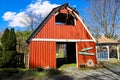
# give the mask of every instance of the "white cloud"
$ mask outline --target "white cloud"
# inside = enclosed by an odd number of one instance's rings
[[[26,12],[21,12],[17,14],[14,16],[15,17],[11,19],[11,22],[9,22],[9,26],[16,27],[16,26],[23,27],[31,25],[27,22],[31,20],[30,19],[27,14],[24,13]]]
[[[4,14],[2,18],[5,20],[3,21],[8,21],[9,22],[9,26],[16,27],[25,27],[30,25],[30,17],[28,15],[29,13],[33,13],[31,14],[35,16],[36,17],[40,15],[43,19],[54,7],[59,6],[56,4],[52,4],[48,1],[37,0],[36,2],[29,4],[25,10],[25,11],[20,12],[18,13],[9,11],[5,13]]]
[[[8,21],[14,18],[16,13],[17,12],[6,12],[3,17],[5,21]]]
[[[26,12],[18,12],[20,13],[12,12],[6,12],[3,17],[5,21],[9,21],[9,26],[16,27],[17,26],[22,27],[29,26],[28,21],[30,21],[30,19],[27,14],[24,13]]]
[[[33,14],[39,16],[37,15],[41,15],[41,17],[44,17],[55,7],[59,5],[55,4],[50,4],[50,2],[49,1],[45,1],[43,2],[40,0],[34,4],[30,4],[26,10],[27,12],[31,12]]]

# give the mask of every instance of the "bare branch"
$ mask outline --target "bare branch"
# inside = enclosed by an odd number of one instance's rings
[[[94,22],[95,23],[91,25],[97,27],[93,29],[97,29],[98,26],[100,31],[98,32],[100,33],[104,33],[107,37],[112,36],[110,35],[114,36],[115,32],[117,26],[115,25],[118,25],[120,22],[120,0],[89,0],[90,4],[90,6],[88,10],[89,10],[89,13],[91,17],[91,20],[89,20]],[[94,33],[97,34],[98,34],[98,33]],[[97,32],[96,30],[95,32]]]

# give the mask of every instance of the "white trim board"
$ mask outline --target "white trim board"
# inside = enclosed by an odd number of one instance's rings
[[[76,65],[78,68],[78,47],[76,42]]]
[[[53,39],[41,38],[33,38],[32,41],[49,41],[62,42],[94,42],[94,40],[90,39]]]

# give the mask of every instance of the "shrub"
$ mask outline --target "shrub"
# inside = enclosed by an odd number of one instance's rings
[[[3,51],[2,56],[0,59],[0,67],[5,68],[9,67],[13,67],[15,65],[14,54],[17,52],[11,51]]]

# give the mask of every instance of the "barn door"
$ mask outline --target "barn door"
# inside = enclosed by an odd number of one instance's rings
[[[76,43],[72,42],[60,42],[62,43],[58,42],[60,43],[56,43],[56,60],[57,68],[64,64],[71,63],[76,63]]]
[[[68,63],[76,63],[76,43],[72,43],[74,42],[70,43],[67,43],[67,59]]]

